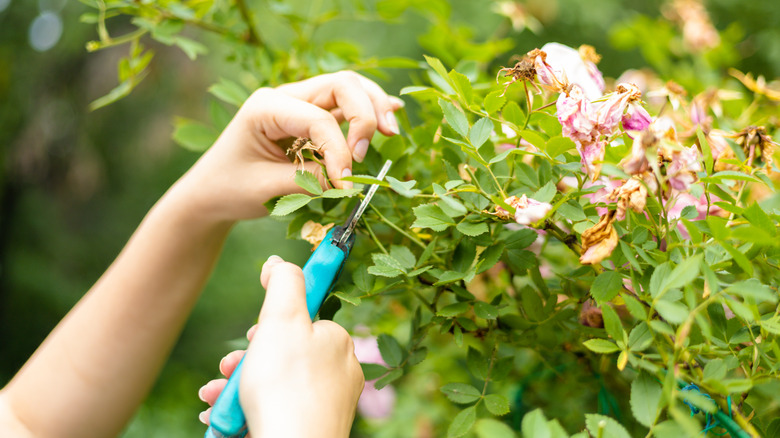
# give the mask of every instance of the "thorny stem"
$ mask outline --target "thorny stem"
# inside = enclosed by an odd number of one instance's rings
[[[247,26],[249,35],[248,42],[253,45],[259,47],[263,46],[262,40],[259,35],[254,25],[250,11],[246,4],[246,0],[236,0],[236,4],[239,9],[241,15],[243,20]]]

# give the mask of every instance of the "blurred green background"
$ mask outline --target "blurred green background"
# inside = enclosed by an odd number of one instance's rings
[[[89,9],[81,3],[63,0],[0,0],[0,289],[0,385],[9,380],[58,321],[106,269],[151,206],[199,156],[175,145],[171,138],[174,115],[204,120],[211,99],[204,90],[220,76],[230,74],[230,66],[208,35],[187,32],[213,50],[207,56],[191,62],[180,50],[148,41],[157,52],[149,75],[127,99],[90,113],[86,105],[116,86],[116,64],[127,49],[121,47],[88,54],[84,44],[97,37],[94,25],[79,22],[79,16]],[[452,0],[448,27],[479,42],[508,38],[507,51],[492,62],[495,69],[508,64],[512,54],[522,54],[551,40],[570,45],[591,44],[605,57],[599,66],[607,77],[616,77],[629,68],[651,67],[691,87],[703,87],[728,65],[773,79],[780,75],[780,11],[775,0],[711,0],[706,3],[715,26],[721,33],[722,45],[697,59],[673,48],[680,46],[674,24],[658,21],[665,3],[654,0],[531,0],[507,6],[519,6],[512,18],[497,14],[499,3],[485,0]],[[195,418],[205,406],[197,398],[197,388],[216,375],[217,364],[224,353],[240,345],[244,332],[255,318],[263,295],[258,280],[260,263],[272,253],[301,264],[309,254],[309,244],[285,239],[285,224],[268,218],[241,224],[234,229],[212,277],[155,389],[123,436],[128,437],[169,437],[200,436],[204,429]],[[312,36],[319,41],[347,40],[359,46],[363,57],[405,56],[416,60],[447,45],[438,40],[443,35],[423,9],[407,10],[404,1],[396,1],[397,17],[382,18],[375,12],[388,1],[324,1],[326,7],[345,11],[320,26]],[[268,43],[284,48],[289,32],[286,23],[259,14],[260,29]],[[404,418],[426,409],[433,419],[445,414],[415,400],[413,393],[401,391],[395,418]],[[358,422],[358,428],[371,436],[405,436],[410,427],[391,423]],[[375,79],[392,94],[411,83],[409,70],[393,70]],[[309,3],[264,1],[248,2],[260,12],[283,6],[298,7]],[[423,364],[408,386],[426,385],[433,365]],[[593,400],[571,400],[584,412]]]

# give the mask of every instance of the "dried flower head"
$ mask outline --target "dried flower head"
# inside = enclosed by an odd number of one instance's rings
[[[327,233],[334,225],[333,223],[322,225],[313,221],[309,220],[301,227],[301,238],[313,245],[312,252],[316,249],[325,237]]]
[[[510,85],[518,81],[525,81],[532,82],[536,75],[535,60],[537,56],[541,57],[543,62],[546,57],[546,54],[538,49],[534,49],[523,57],[512,67],[502,67],[497,74],[496,81],[499,82],[499,79],[503,72],[503,77],[510,79],[503,84],[505,87],[501,95],[502,96],[506,93]]]
[[[597,264],[611,255],[618,243],[618,237],[617,232],[613,227],[616,211],[610,211],[601,217],[600,221],[595,225],[582,233],[582,254],[579,261],[583,264]]]
[[[522,225],[530,225],[544,218],[552,208],[552,205],[546,202],[540,202],[523,195],[521,197],[511,196],[505,199],[505,203],[515,208],[515,214],[513,218],[510,213],[500,206],[495,207],[495,215],[502,219],[507,220],[515,219],[513,220]]]
[[[308,150],[315,152],[319,152],[322,147],[315,146],[309,138],[299,137],[293,143],[287,150],[286,155],[294,157],[294,163],[300,166],[299,170],[304,170],[303,164],[304,162],[303,151]]]
[[[627,209],[629,208],[637,213],[642,213],[646,205],[648,192],[646,186],[642,183],[642,178],[638,176],[634,176],[621,186],[613,190],[608,199],[613,201],[617,200],[617,207],[615,219],[619,221],[623,220]]]
[[[749,126],[736,134],[735,142],[742,148],[747,158],[747,162],[749,166],[759,166],[763,163],[767,168],[771,168],[772,162],[772,156],[776,145],[768,134],[765,126]]]
[[[755,80],[750,73],[745,74],[735,69],[730,69],[729,73],[743,83],[744,86],[755,93],[763,95],[771,100],[780,101],[780,81],[777,80],[767,83],[765,78],[762,76],[758,76]]]

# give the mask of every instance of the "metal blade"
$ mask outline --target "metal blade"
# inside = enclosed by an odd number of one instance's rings
[[[355,207],[344,225],[345,229],[338,240],[338,245],[345,243],[353,232],[360,218],[365,211],[368,205],[379,186],[378,184],[371,184],[364,192],[365,196],[363,200]],[[380,181],[382,181],[386,175],[392,163],[392,160],[387,160],[382,168],[376,178]]]

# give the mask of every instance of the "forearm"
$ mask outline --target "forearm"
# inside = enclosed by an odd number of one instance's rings
[[[17,418],[38,437],[116,436],[147,393],[177,338],[211,271],[230,227],[230,223],[216,223],[193,213],[184,185],[180,183],[169,191],[149,213],[114,263],[55,329],[4,391],[4,397]]]

